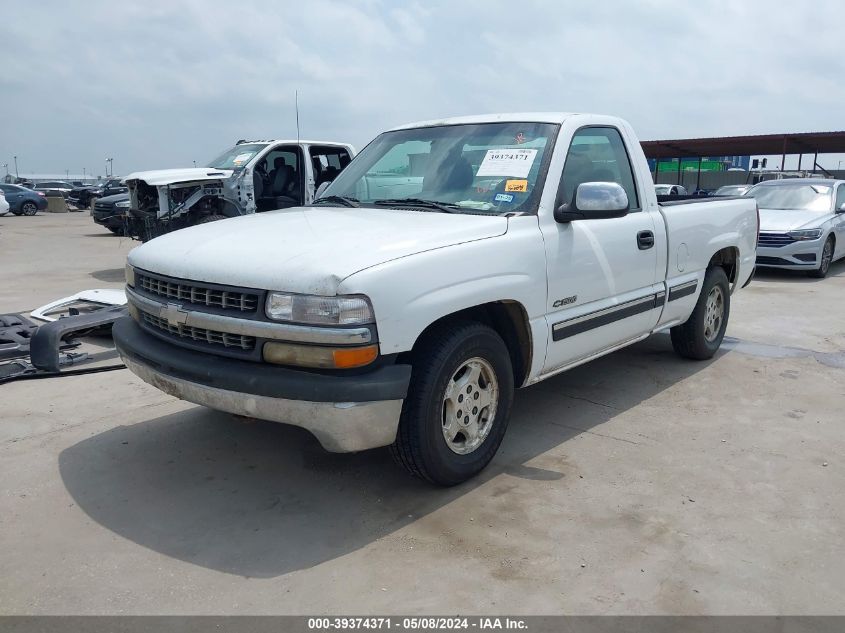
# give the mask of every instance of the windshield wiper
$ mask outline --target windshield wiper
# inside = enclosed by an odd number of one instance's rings
[[[461,207],[455,204],[416,198],[405,198],[403,199],[385,199],[373,201],[372,204],[378,206],[399,206],[416,207],[434,209],[447,213],[456,213]]]
[[[312,204],[314,205],[322,203],[339,203],[348,207],[359,207],[360,205],[359,200],[355,198],[346,196],[331,195],[331,196],[322,197],[316,200]]]

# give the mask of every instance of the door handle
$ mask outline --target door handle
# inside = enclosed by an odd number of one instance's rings
[[[645,230],[641,231],[637,234],[637,242],[639,250],[646,250],[652,248],[655,242],[653,231]]]

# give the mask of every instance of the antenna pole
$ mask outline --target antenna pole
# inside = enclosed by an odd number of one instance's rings
[[[298,99],[298,89],[295,93],[295,103],[296,117],[297,139],[297,143],[301,142],[300,141],[300,127],[299,120]]]

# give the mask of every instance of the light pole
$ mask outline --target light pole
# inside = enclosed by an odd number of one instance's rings
[[[191,161],[193,162],[193,166],[196,167],[196,161],[194,160],[195,161]]]
[[[66,169],[66,180],[69,180],[69,169]]]
[[[12,158],[14,158],[15,170],[16,174],[16,178],[19,179],[19,175],[17,161],[17,157],[16,155]]]
[[[106,160],[107,166],[106,175],[110,178],[113,174],[113,158],[107,158]]]
[[[5,169],[7,178],[9,176],[8,163],[4,163],[3,166]]]

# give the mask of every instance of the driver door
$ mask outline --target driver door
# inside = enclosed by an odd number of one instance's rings
[[[624,217],[608,219],[590,219],[559,223],[549,216],[541,224],[546,252],[548,286],[547,323],[550,331],[544,372],[550,372],[650,332],[657,323],[665,295],[657,277],[657,251],[653,214],[643,209],[644,196],[637,189],[629,155],[620,131],[613,126],[591,126],[576,130],[569,148],[555,205],[573,203],[578,185],[587,182],[615,182],[625,188],[631,210]]]

